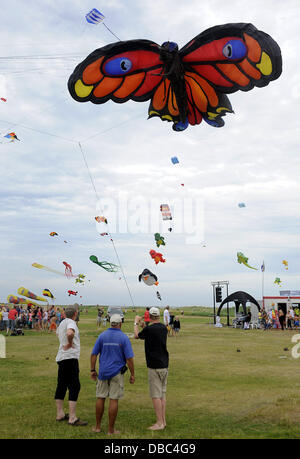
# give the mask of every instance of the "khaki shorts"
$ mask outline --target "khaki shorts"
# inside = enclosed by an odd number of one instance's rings
[[[167,376],[168,378],[168,368],[158,369],[156,369],[148,368],[148,377],[149,387],[150,397],[153,398],[166,398]]]
[[[119,399],[123,397],[124,393],[124,377],[125,376],[120,373],[117,374],[117,375],[112,378],[108,380],[97,380],[96,391],[96,397],[99,398],[105,398],[109,397],[111,399]]]

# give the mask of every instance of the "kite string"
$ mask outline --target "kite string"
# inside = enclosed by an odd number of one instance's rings
[[[110,28],[109,30],[109,27],[103,22],[102,21],[103,24],[110,33],[114,36],[120,41],[122,40],[116,35],[115,34]]]
[[[136,307],[135,306],[133,298],[126,278],[117,250],[109,230],[109,224],[108,226],[108,233],[119,264],[128,292],[131,299],[132,305],[134,309]],[[98,200],[98,202],[100,201],[94,181],[87,162],[82,146],[80,142],[78,142],[79,147],[87,169],[89,174],[90,180],[92,184],[96,196]],[[102,210],[101,208],[101,212],[103,212]]]

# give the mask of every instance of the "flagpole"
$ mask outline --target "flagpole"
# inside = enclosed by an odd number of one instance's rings
[[[262,306],[264,310],[264,273],[265,269],[264,260],[261,268],[262,274]]]

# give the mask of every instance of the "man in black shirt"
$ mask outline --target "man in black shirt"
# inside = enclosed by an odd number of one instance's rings
[[[139,332],[139,326],[141,322],[141,317],[137,316],[135,318],[134,329],[134,338],[145,340],[145,350],[146,362],[148,369],[148,377],[150,396],[152,400],[156,416],[156,423],[148,428],[151,430],[163,430],[166,426],[166,420],[165,416],[166,408],[166,391],[168,371],[169,357],[166,345],[168,332],[166,326],[160,323],[160,312],[158,308],[152,307],[149,312],[150,316],[150,325],[144,328]]]

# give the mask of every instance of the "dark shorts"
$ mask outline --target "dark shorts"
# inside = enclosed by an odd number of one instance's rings
[[[58,371],[57,386],[55,394],[55,400],[64,400],[67,390],[69,390],[69,401],[77,401],[80,390],[79,371],[79,364],[78,359],[69,359],[58,362]]]

